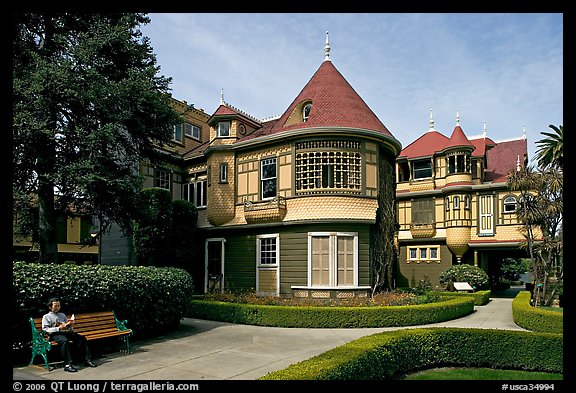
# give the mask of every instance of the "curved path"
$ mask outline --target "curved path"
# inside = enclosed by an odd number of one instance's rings
[[[79,367],[78,373],[66,373],[61,366],[49,372],[41,366],[40,357],[34,360],[37,365],[13,368],[13,380],[41,379],[48,380],[157,380],[254,380],[270,372],[282,369],[292,364],[309,358],[366,335],[386,331],[420,327],[424,326],[353,329],[315,329],[267,327],[243,325],[186,318],[181,323],[178,330],[164,336],[133,342],[132,347],[133,353],[127,354],[116,352],[97,355],[94,360],[98,368]],[[513,322],[511,305],[515,291],[501,297],[492,297],[488,305],[476,306],[473,313],[465,317],[445,322],[428,325],[424,327],[450,327],[523,330]]]

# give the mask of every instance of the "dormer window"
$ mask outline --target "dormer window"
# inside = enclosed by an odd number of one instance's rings
[[[230,135],[230,122],[219,122],[217,126],[217,136],[220,137],[229,137]]]
[[[302,118],[303,118],[303,122],[305,122],[307,121],[311,110],[312,105],[310,102],[303,107]]]

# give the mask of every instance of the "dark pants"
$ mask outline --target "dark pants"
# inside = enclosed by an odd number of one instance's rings
[[[60,345],[62,356],[67,366],[73,363],[73,359],[71,351],[71,344],[75,349],[79,350],[80,354],[84,356],[85,361],[91,361],[91,354],[89,350],[86,338],[75,332],[70,332],[66,333],[55,333],[49,337]]]

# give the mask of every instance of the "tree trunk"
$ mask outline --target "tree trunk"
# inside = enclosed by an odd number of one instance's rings
[[[376,214],[376,221],[372,231],[371,242],[371,265],[372,295],[383,290],[391,290],[395,288],[395,279],[397,260],[397,255],[395,247],[394,240],[397,228],[397,222],[395,204],[395,173],[394,160],[389,160],[389,152],[380,146],[378,176],[379,180],[378,207]]]

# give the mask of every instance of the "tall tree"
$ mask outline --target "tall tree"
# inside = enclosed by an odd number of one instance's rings
[[[137,163],[145,156],[155,161],[157,148],[171,141],[172,125],[178,121],[178,115],[170,108],[168,90],[172,79],[158,75],[159,68],[148,38],[142,36],[139,26],[151,22],[145,14],[127,13],[103,14],[77,14],[23,13],[13,15],[13,176],[14,214],[18,223],[33,224],[18,229],[24,233],[37,236],[42,262],[57,262],[57,249],[55,225],[57,214],[83,213],[101,218],[99,229],[100,235],[112,221],[117,223],[127,231],[141,182]],[[31,212],[37,212],[37,219],[29,219]]]
[[[544,168],[555,166],[563,170],[563,126],[561,125],[557,127],[553,125],[548,125],[555,133],[545,132],[540,132],[547,137],[536,142],[539,146],[536,152],[536,157],[539,167]]]
[[[562,231],[563,219],[563,178],[561,166],[553,162],[540,161],[539,172],[529,167],[509,173],[508,179],[511,190],[520,192],[520,202],[516,211],[519,220],[524,223],[526,243],[531,262],[536,285],[533,292],[534,305],[550,305],[558,286],[563,284],[563,235]]]

